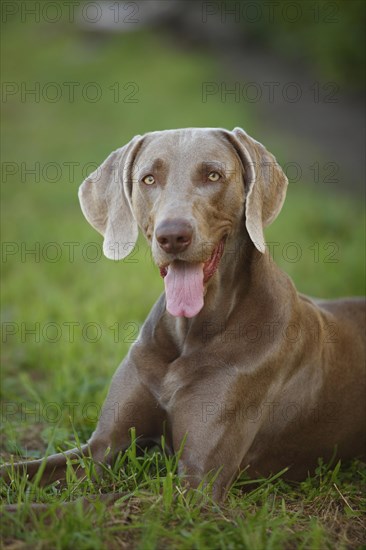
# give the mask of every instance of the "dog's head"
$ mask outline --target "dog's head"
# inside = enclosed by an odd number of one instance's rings
[[[110,259],[122,259],[131,252],[137,239],[139,227],[151,245],[154,260],[164,278],[168,311],[173,315],[191,317],[197,314],[203,306],[204,287],[214,274],[219,264],[227,238],[238,234],[244,215],[247,232],[255,246],[262,254],[265,250],[263,228],[271,223],[279,213],[285,198],[287,179],[273,156],[264,147],[237,127],[232,132],[221,129],[194,128],[153,132],[133,138],[128,144],[112,153],[97,170],[84,181],[79,190],[79,197],[83,213],[92,226],[104,236],[103,252]]]

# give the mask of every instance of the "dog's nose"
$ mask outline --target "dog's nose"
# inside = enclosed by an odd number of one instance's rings
[[[173,220],[165,220],[158,225],[155,231],[156,238],[161,248],[168,253],[177,253],[182,252],[188,248],[192,240],[193,233],[193,229],[190,223],[181,219],[175,219]]]

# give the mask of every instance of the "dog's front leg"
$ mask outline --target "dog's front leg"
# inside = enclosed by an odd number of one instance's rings
[[[238,443],[234,434],[224,432],[216,439],[217,435],[209,429],[205,435],[194,434],[191,438],[188,431],[184,447],[179,463],[178,472],[182,477],[185,484],[189,487],[196,488],[203,483],[203,486],[211,485],[212,489],[212,498],[216,501],[221,501],[225,499],[228,490],[233,482],[240,472],[240,466],[242,455],[238,448]],[[177,444],[179,444],[179,438],[177,438]]]
[[[21,472],[26,471],[29,479],[34,478],[38,471],[42,469],[40,483],[43,485],[65,479],[66,470],[68,461],[83,456],[90,456],[95,462],[106,463],[112,462],[118,452],[127,448],[130,443],[130,430],[133,426],[136,430],[136,435],[143,443],[143,439],[152,439],[161,435],[164,418],[163,413],[150,393],[140,382],[133,361],[127,357],[120,366],[114,376],[96,428],[87,444],[61,453],[54,454],[44,459],[20,462],[13,465],[5,464],[0,469],[0,475],[10,482],[13,470]],[[80,468],[77,475],[82,475]]]
[[[204,481],[205,486],[212,481],[212,498],[218,502],[224,499],[232,483],[239,474],[243,458],[251,444],[257,432],[258,427],[255,423],[251,424],[227,413],[224,408],[216,406],[224,400],[203,397],[186,400],[180,400],[176,402],[172,415],[172,429],[174,450],[177,451],[184,442],[179,464],[179,472],[189,487],[196,488]]]
[[[130,443],[130,430],[133,426],[136,431],[136,436],[141,443],[147,440],[159,439],[163,432],[163,426],[165,418],[165,413],[147,387],[139,379],[135,365],[130,356],[120,365],[112,380],[107,398],[104,403],[98,424],[88,443],[92,451],[92,455],[95,460],[101,462],[111,462],[119,451],[126,449]]]

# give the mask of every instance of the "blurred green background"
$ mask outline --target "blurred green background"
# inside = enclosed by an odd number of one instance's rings
[[[283,165],[292,162],[300,166],[301,176],[290,182],[286,203],[278,220],[265,232],[278,264],[292,276],[299,290],[310,295],[328,297],[364,294],[364,247],[363,172],[352,156],[365,146],[357,136],[362,133],[363,55],[361,45],[364,5],[363,1],[316,3],[319,8],[318,19],[303,5],[303,15],[294,22],[277,12],[276,25],[264,16],[250,24],[241,11],[238,17],[222,14],[223,3],[208,3],[211,12],[200,2],[129,2],[137,8],[136,22],[121,26],[92,24],[80,15],[80,5],[71,23],[65,13],[59,21],[51,23],[52,9],[39,19],[21,11],[24,3],[14,2],[16,11],[3,14],[2,230],[2,321],[3,325],[2,390],[9,412],[5,419],[24,422],[5,424],[4,450],[41,455],[53,421],[41,412],[46,402],[102,403],[112,373],[126,353],[138,329],[164,286],[142,239],[134,256],[118,264],[101,257],[101,237],[88,225],[79,208],[76,191],[83,178],[117,148],[136,135],[152,130],[196,126],[220,126],[230,129],[239,125],[269,148]],[[264,98],[256,103],[243,96],[222,95],[221,90],[239,83],[240,89],[257,75],[264,81],[280,82],[279,89],[296,79],[303,93],[295,104],[276,94],[273,103]],[[81,406],[77,406],[73,420],[81,439],[89,436],[97,416],[83,414]],[[66,410],[62,409],[53,446],[61,445],[72,431]],[[329,81],[337,84],[336,102],[327,102]],[[207,82],[218,92],[203,96]],[[320,99],[314,102],[314,83],[318,83]],[[336,6],[336,14],[329,13],[329,4]],[[74,98],[70,100],[69,88],[74,87]],[[337,178],[330,177],[336,163]],[[70,326],[74,326],[74,338],[70,338]]]

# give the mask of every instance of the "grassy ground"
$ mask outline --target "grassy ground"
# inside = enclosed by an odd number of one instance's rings
[[[175,50],[172,44],[143,32],[96,42],[71,30],[28,25],[15,25],[4,32],[4,52],[13,61],[4,67],[6,82],[56,82],[64,89],[64,82],[97,82],[102,90],[102,99],[94,104],[78,96],[76,101],[40,102],[14,94],[4,104],[4,131],[6,135],[2,156],[16,174],[6,176],[3,186],[2,217],[3,253],[2,302],[3,341],[2,366],[3,433],[2,446],[5,461],[12,455],[36,457],[74,443],[76,433],[83,442],[92,432],[113,371],[126,353],[148,311],[162,289],[162,282],[142,240],[135,255],[118,264],[100,257],[100,238],[83,219],[75,196],[88,162],[99,162],[134,135],[148,130],[185,126],[242,126],[259,137],[257,128],[244,104],[201,103],[201,83],[212,80],[216,70],[210,59]],[[204,491],[185,493],[175,473],[176,460],[165,457],[161,451],[137,457],[134,442],[129,451],[97,484],[88,479],[78,484],[70,473],[68,488],[39,489],[18,478],[10,487],[1,487],[4,503],[34,501],[51,503],[48,511],[35,518],[25,506],[2,522],[3,545],[15,548],[208,548],[361,548],[366,542],[362,526],[365,510],[362,493],[365,488],[365,466],[357,462],[350,465],[319,465],[317,475],[299,484],[286,484],[281,478],[257,481],[255,489],[244,493],[247,481],[245,473],[230,491],[228,501],[219,509]],[[301,292],[327,297],[363,293],[364,261],[362,251],[364,221],[361,206],[356,200],[322,193],[321,186],[305,182],[292,185],[280,219],[266,232],[276,260],[294,279]],[[101,502],[86,512],[79,503],[59,514],[58,502],[73,500],[82,495],[121,491],[121,500],[108,508]],[[137,103],[116,102],[110,88],[117,81],[122,85],[132,81],[138,88]],[[39,162],[40,182],[24,170]],[[62,169],[57,182],[51,168],[45,168],[50,161]],[[286,160],[286,144],[278,142],[279,160]],[[67,163],[77,163],[70,178]]]
[[[257,479],[251,492],[245,492],[245,486],[249,483],[244,473],[234,485],[225,504],[219,507],[212,502],[208,490],[185,491],[176,473],[177,461],[158,450],[138,457],[134,440],[128,452],[117,461],[113,468],[105,470],[103,479],[96,483],[90,480],[92,466],[86,463],[86,478],[81,484],[70,474],[67,487],[63,489],[53,486],[44,490],[31,485],[26,491],[24,479],[16,479],[8,492],[11,500],[17,501],[16,492],[23,503],[36,500],[48,504],[46,511],[31,511],[26,503],[3,524],[4,543],[14,548],[80,548],[84,549],[125,548],[233,549],[290,548],[361,548],[364,535],[362,493],[366,480],[366,468],[357,462],[342,471],[339,463],[331,468],[320,463],[315,476],[297,484],[287,484],[278,476],[268,479]],[[120,498],[111,507],[97,500],[86,509],[78,495],[97,495],[114,490],[120,492]],[[62,508],[60,503],[73,501]]]

